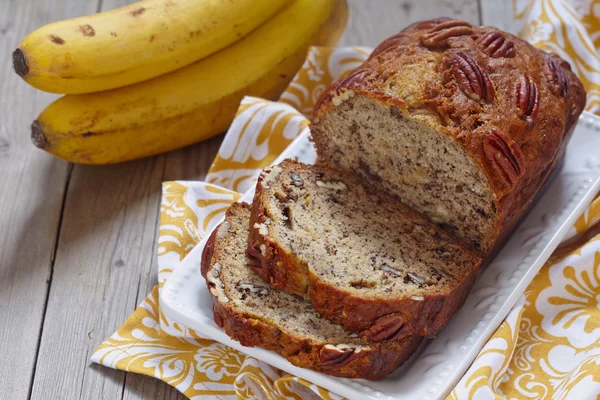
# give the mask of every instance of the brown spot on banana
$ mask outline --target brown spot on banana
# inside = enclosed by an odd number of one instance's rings
[[[137,17],[144,13],[146,9],[143,7],[141,7],[137,9],[130,12],[129,14],[133,17]]]
[[[79,26],[79,30],[84,36],[91,37],[95,36],[95,32],[94,28],[90,25],[88,24],[84,24],[86,25],[81,25]]]
[[[25,77],[29,72],[28,60],[27,59],[20,48],[18,48],[12,53],[13,61],[13,67],[15,72],[21,77]]]
[[[63,45],[65,42],[65,40],[58,36],[53,35],[49,35],[50,40],[54,43],[58,45]]]
[[[31,126],[31,139],[32,141],[35,146],[41,149],[45,149],[47,147],[48,143],[48,142],[42,129],[38,121],[34,120]]]

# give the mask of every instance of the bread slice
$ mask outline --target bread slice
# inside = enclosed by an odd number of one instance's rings
[[[276,288],[304,296],[312,302],[314,308],[327,319],[352,331],[360,331],[361,336],[371,341],[396,340],[412,335],[434,337],[461,306],[476,276],[481,260],[476,254],[456,241],[448,234],[389,195],[362,185],[356,177],[323,166],[309,165],[287,160],[262,172],[258,181],[253,206],[248,253],[255,261],[255,271],[267,282]]]
[[[527,210],[543,183],[562,158],[576,122],[586,103],[584,87],[567,62],[555,54],[545,52],[514,36],[492,27],[475,26],[463,21],[440,18],[416,23],[379,44],[365,63],[324,91],[315,108],[311,131],[320,161],[360,175],[363,179],[378,181],[381,188],[396,195],[406,204],[464,241],[484,255],[489,255],[511,231]]]
[[[412,355],[422,339],[416,335],[398,342],[370,343],[357,335],[327,321],[314,310],[309,302],[298,296],[271,288],[251,269],[245,252],[249,230],[250,208],[247,204],[234,203],[228,211],[225,220],[212,234],[204,250],[201,269],[213,299],[214,321],[230,336],[245,346],[256,346],[275,351],[297,366],[337,376],[375,380],[390,374]]]

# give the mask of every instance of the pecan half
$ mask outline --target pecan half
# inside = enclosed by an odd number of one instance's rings
[[[323,346],[320,352],[320,359],[322,367],[341,367],[358,358],[358,353],[357,355],[356,349],[349,347],[342,347],[328,344]]]
[[[441,17],[439,18],[433,19],[414,23],[408,26],[398,33],[386,39],[376,47],[374,51],[370,55],[368,59],[370,60],[389,49],[399,44],[401,38],[407,35],[407,31],[416,30],[428,30],[440,24],[451,20],[447,17]]]
[[[484,71],[472,57],[463,51],[457,51],[452,57],[454,74],[459,88],[470,98],[477,101],[481,100],[490,101],[494,98],[495,91],[493,86],[486,71]]]
[[[436,25],[427,32],[421,36],[421,43],[426,47],[443,47],[447,45],[448,39],[459,36],[468,35],[473,33],[473,26],[467,22],[458,20],[449,20]]]
[[[524,171],[524,156],[518,144],[505,134],[499,130],[493,130],[484,137],[483,144],[483,151],[488,161],[500,178],[506,185],[511,186],[515,184],[519,178],[523,177]]]
[[[400,313],[393,313],[378,318],[370,327],[360,332],[360,334],[368,340],[374,342],[398,340],[411,334],[411,329],[409,324],[405,323],[405,317]]]
[[[518,111],[518,115],[521,117],[529,117],[533,118],[537,115],[539,104],[539,93],[536,82],[535,84],[529,76],[525,75],[520,77],[515,87],[515,95],[514,95]]]
[[[516,54],[514,43],[499,32],[490,32],[483,37],[480,43],[482,49],[485,53],[494,58],[504,57],[511,58],[515,56]]]
[[[552,84],[551,89],[555,94],[559,93],[563,97],[567,96],[568,90],[568,80],[566,74],[564,70],[556,60],[550,59],[547,61],[546,74],[547,78]]]

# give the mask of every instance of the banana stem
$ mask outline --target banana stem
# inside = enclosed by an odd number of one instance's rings
[[[29,72],[29,67],[28,62],[26,58],[20,48],[18,48],[12,53],[14,71],[22,78],[26,76]]]

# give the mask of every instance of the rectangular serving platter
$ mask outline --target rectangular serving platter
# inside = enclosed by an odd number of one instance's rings
[[[294,366],[276,353],[259,348],[244,347],[230,338],[213,322],[212,301],[200,272],[201,254],[208,236],[191,250],[165,283],[160,294],[161,310],[171,319],[224,344],[349,399],[396,400],[418,399],[431,400],[445,398],[466,371],[488,339],[502,322],[537,273],[600,189],[600,118],[584,111],[579,120],[561,167],[546,184],[530,212],[490,263],[481,271],[465,304],[435,339],[424,341],[420,348],[406,364],[384,380],[373,382],[356,379],[337,378]],[[314,163],[316,156],[306,130],[278,157],[275,164],[286,158],[294,158],[307,163]],[[251,202],[253,191],[248,191],[240,201]]]

